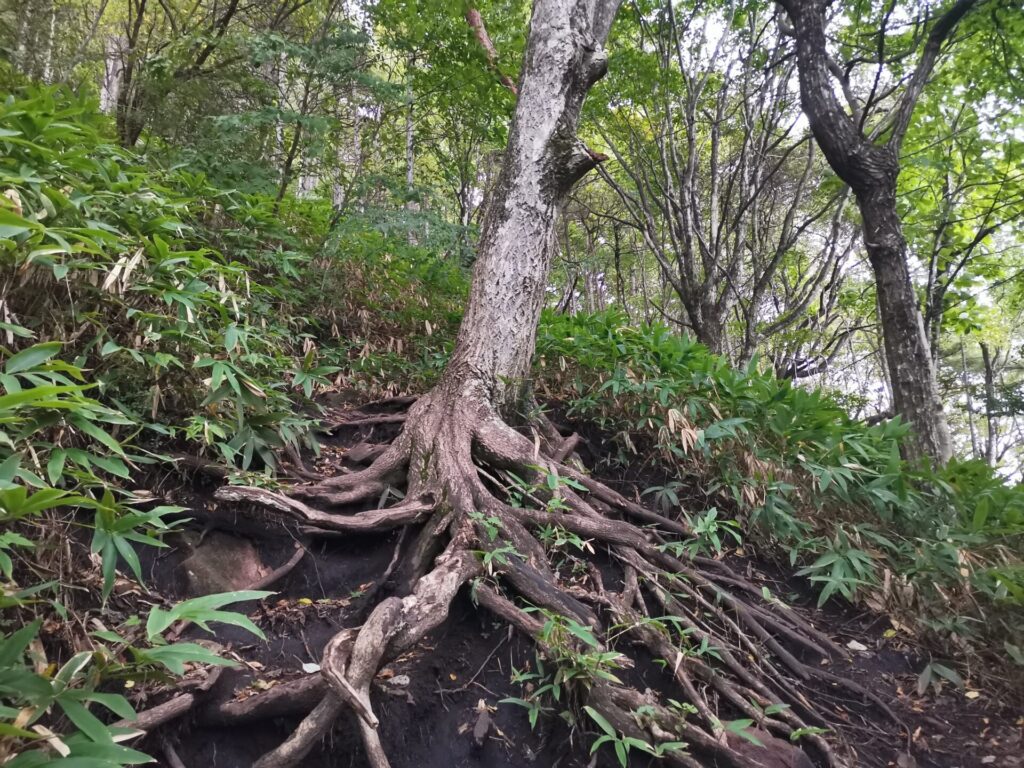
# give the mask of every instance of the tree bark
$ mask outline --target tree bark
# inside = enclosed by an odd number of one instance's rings
[[[994,414],[995,404],[994,369],[992,357],[987,343],[979,342],[982,355],[984,370],[985,393],[986,437],[984,459],[990,465],[995,465],[995,446],[998,427]]]
[[[134,146],[140,137],[145,121],[142,115],[142,87],[138,80],[138,70],[141,65],[141,55],[140,46],[142,29],[146,11],[147,0],[134,0],[129,6],[125,43],[121,51],[122,59],[120,70],[120,78],[117,88],[115,111],[116,126],[120,143],[123,147],[130,148]]]
[[[883,177],[864,191],[854,189],[862,215],[865,243],[875,280],[887,362],[892,389],[894,411],[908,419],[913,428],[909,453],[911,457],[930,456],[944,465],[952,455],[951,440],[939,396],[933,359],[908,268],[907,249],[896,207],[896,178],[893,172],[890,178]]]
[[[607,71],[603,46],[620,0],[537,0],[534,6],[514,117],[503,168],[485,217],[467,310],[460,328],[452,357],[440,385],[473,379],[482,384],[493,405],[507,416],[522,397],[530,368],[549,269],[556,250],[555,235],[556,216],[573,184],[602,160],[575,137],[581,108],[588,90]]]
[[[415,161],[414,125],[414,101],[411,82],[412,72],[416,65],[415,56],[410,56],[407,63],[408,72],[406,74],[407,83],[406,88],[405,135],[406,190],[409,199],[405,205],[409,210],[414,208],[411,198],[414,189],[415,179],[414,175]]]
[[[908,270],[907,247],[896,205],[900,146],[919,96],[933,68],[942,45],[976,0],[959,0],[934,23],[917,66],[891,117],[889,138],[883,143],[877,143],[862,133],[856,101],[851,101],[852,116],[840,105],[831,76],[835,65],[830,59],[825,32],[825,4],[817,0],[777,0],[789,16],[796,45],[801,101],[813,134],[833,170],[853,190],[861,213],[865,243],[875,280],[894,410],[910,422],[914,432],[903,448],[910,460],[928,457],[942,465],[952,456],[952,445],[939,394],[930,347]]]
[[[978,436],[974,417],[973,406],[973,395],[968,373],[966,354],[962,337],[960,341],[961,375],[962,385],[965,397],[965,401],[972,451],[972,458],[977,459],[981,456],[979,447]]]

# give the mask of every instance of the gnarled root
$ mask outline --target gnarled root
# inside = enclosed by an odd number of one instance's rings
[[[787,739],[824,720],[800,689],[817,675],[817,667],[802,660],[843,652],[793,611],[763,599],[758,589],[720,563],[671,557],[663,544],[689,535],[684,522],[653,513],[563,462],[565,441],[529,439],[507,425],[490,403],[482,386],[470,383],[457,391],[441,388],[415,402],[400,436],[365,469],[292,491],[292,496],[340,507],[373,497],[404,482],[405,498],[394,506],[351,514],[328,512],[293,498],[255,489],[225,488],[217,493],[224,500],[255,502],[302,522],[308,531],[320,534],[364,533],[426,520],[403,565],[410,586],[405,596],[387,597],[374,607],[362,627],[344,629],[327,644],[321,665],[328,692],[287,741],[256,763],[261,768],[298,765],[344,709],[353,711],[373,768],[388,766],[370,696],[371,683],[383,663],[410,648],[446,618],[452,600],[466,581],[478,577],[474,593],[477,603],[535,640],[540,653],[556,664],[568,654],[603,652],[618,641],[616,666],[629,669],[634,648],[661,661],[683,707],[674,707],[603,674],[581,683],[572,691],[574,706],[588,705],[620,733],[653,745],[684,741],[687,747],[664,752],[670,763],[693,767],[704,757],[727,766],[810,765],[807,756]],[[620,566],[621,590],[609,591],[593,565],[586,583],[566,586],[536,532],[558,528],[606,548]],[[573,622],[597,638],[596,649],[577,636],[551,637],[551,623],[521,609],[528,604],[556,622]],[[811,734],[805,742],[826,765],[838,764],[828,741]],[[746,741],[722,725],[731,716],[755,721]],[[513,506],[507,478],[513,474],[531,485],[514,489],[520,506]],[[577,725],[593,730],[585,716]],[[658,607],[652,619],[649,600]]]

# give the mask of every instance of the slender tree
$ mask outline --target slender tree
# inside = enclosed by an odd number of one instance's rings
[[[864,104],[853,94],[848,71],[832,58],[826,39],[826,3],[821,0],[778,0],[792,27],[787,29],[795,39],[802,105],[818,143],[834,171],[852,189],[860,209],[866,248],[875,280],[895,412],[909,420],[915,433],[907,445],[909,454],[915,458],[927,456],[942,464],[949,460],[953,448],[938,391],[932,355],[909,272],[906,242],[897,208],[897,182],[900,170],[900,149],[918,101],[946,43],[964,17],[979,0],[958,0],[931,24],[914,71],[895,97],[895,106],[881,123],[868,127],[865,115],[877,98],[875,88]],[[836,93],[837,81],[846,95],[849,111],[843,107]],[[877,34],[884,53],[885,25]]]
[[[817,192],[828,170],[805,131],[797,129],[798,106],[790,85],[795,67],[786,39],[777,33],[771,10],[753,6],[741,16],[738,5],[723,13],[723,32],[709,38],[706,19],[676,12],[677,1],[666,0],[658,13],[648,18],[637,10],[627,40],[645,71],[643,78],[630,71],[612,74],[619,86],[615,105],[598,116],[602,136],[618,163],[618,172],[601,171],[621,201],[623,222],[638,230],[675,296],[678,309],[663,307],[664,315],[714,351],[743,364],[750,360],[762,341],[802,322],[846,257],[848,237],[843,226],[845,191]],[[793,269],[796,253],[806,251],[807,269]],[[818,248],[807,235],[817,232],[821,234]]]

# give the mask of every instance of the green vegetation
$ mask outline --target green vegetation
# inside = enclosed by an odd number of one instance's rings
[[[498,455],[472,432],[470,510],[448,509],[456,495],[429,485],[445,456],[419,445],[420,484],[373,476],[373,491],[326,508],[366,501],[382,516],[428,497],[438,524],[470,552],[477,586],[536,631],[533,665],[513,673],[531,728],[543,714],[559,715],[620,763],[690,753],[679,722],[722,745],[728,736],[758,746],[767,720],[788,740],[826,743],[784,703],[707,683],[732,664],[724,638],[747,631],[714,581],[686,583],[682,566],[756,556],[799,578],[818,605],[851,604],[891,618],[886,633],[924,651],[917,695],[994,677],[1024,681],[1024,345],[1024,185],[1018,9],[998,0],[968,15],[931,65],[895,146],[894,216],[901,301],[880,296],[878,258],[836,164],[805,125],[793,39],[809,21],[800,1],[716,5],[643,0],[622,6],[609,40],[610,71],[587,98],[579,133],[596,171],[535,216],[550,216],[544,279],[513,286],[545,303],[522,414],[486,403],[534,443],[533,461]],[[0,648],[0,765],[16,768],[101,768],[150,762],[133,727],[133,686],[158,681],[172,686],[242,657],[233,650],[178,638],[190,623],[214,635],[221,624],[266,639],[245,606],[273,595],[261,587],[172,601],[146,583],[147,563],[190,523],[194,510],[166,503],[149,491],[186,454],[217,466],[229,484],[281,491],[303,457],[317,456],[328,406],[429,393],[446,370],[487,238],[480,235],[488,211],[507,204],[499,178],[530,11],[527,3],[355,2],[44,0],[37,14],[0,0]],[[886,141],[936,11],[930,4],[856,4],[856,13],[829,21],[840,113],[868,148]],[[691,661],[702,696],[634,706],[619,720],[588,697],[597,689],[622,693],[639,644],[665,672]],[[705,601],[660,617],[608,599],[595,560],[607,556],[668,613],[692,599]],[[942,428],[922,443],[891,403],[916,390],[935,392],[917,421],[949,421],[955,459],[943,463]],[[893,366],[885,342],[897,321],[921,315],[925,335],[901,342],[930,365]],[[550,413],[583,435],[588,467],[560,448]],[[622,504],[586,485],[598,476],[625,478]],[[791,598],[765,590],[751,594],[764,615]],[[527,599],[555,592],[576,618]],[[638,520],[625,513],[634,500],[658,512]],[[503,581],[517,566],[531,596]],[[602,542],[594,521],[623,526]],[[612,620],[599,628],[582,621],[590,610]],[[647,542],[638,529],[669,523]],[[622,551],[652,558],[649,572]],[[501,385],[524,383],[526,365]]]
[[[293,202],[278,215],[269,196],[219,189],[201,175],[140,158],[104,139],[105,123],[90,103],[58,88],[27,87],[8,97],[0,110],[0,185],[6,190],[0,216],[5,278],[0,502],[5,530],[0,540],[5,616],[39,616],[21,629],[6,628],[0,656],[6,737],[23,748],[52,737],[32,727],[57,706],[67,720],[58,750],[119,765],[143,761],[143,755],[112,740],[122,732],[96,720],[89,703],[128,718],[130,706],[111,684],[155,674],[183,674],[191,663],[228,663],[193,643],[163,643],[160,633],[176,619],[227,621],[258,631],[244,616],[215,610],[218,605],[269,594],[238,594],[151,611],[93,636],[93,651],[69,657],[55,671],[39,673],[38,637],[46,617],[101,615],[121,571],[142,582],[137,546],[158,546],[182,509],[149,505],[129,491],[133,475],[166,459],[159,447],[181,438],[239,468],[272,472],[285,446],[315,448],[316,392],[337,381],[371,395],[424,391],[446,360],[467,279],[465,270],[356,216],[331,230],[322,206]],[[539,333],[535,390],[576,420],[593,425],[611,439],[606,468],[643,464],[658,481],[643,494],[669,514],[679,509],[697,534],[675,554],[719,554],[746,538],[777,547],[820,589],[821,602],[835,595],[887,611],[905,628],[942,641],[951,657],[981,655],[994,664],[1024,662],[1024,570],[1019,555],[1024,526],[1024,488],[1007,485],[982,461],[956,462],[937,472],[914,471],[900,460],[899,443],[907,428],[895,420],[869,427],[852,420],[835,397],[778,379],[754,360],[742,369],[658,324],[633,324],[619,311],[589,315],[546,314]],[[577,651],[554,635],[587,630],[549,615],[549,639],[572,663],[549,660],[559,673],[522,703],[536,720],[544,694],[614,666],[614,651]],[[47,577],[57,538],[73,531],[80,545],[61,573],[98,555],[98,574],[86,567],[73,593]],[[589,546],[576,535],[554,528],[541,540],[571,555]],[[28,748],[11,766],[44,766],[43,753]],[[647,749],[601,727],[616,750]],[[322,315],[327,301],[346,309]]]
[[[1020,558],[1024,523],[1024,486],[1007,484],[980,461],[954,462],[939,471],[917,471],[900,460],[899,442],[908,429],[896,419],[872,427],[854,421],[830,394],[797,387],[762,370],[756,361],[738,370],[702,346],[659,325],[632,325],[618,312],[599,315],[546,317],[538,343],[538,390],[565,404],[569,415],[599,427],[611,440],[610,460],[615,466],[648,465],[665,481],[643,491],[667,511],[680,506],[696,533],[713,536],[712,553],[733,542],[707,510],[742,521],[749,536],[780,546],[820,590],[820,604],[834,594],[888,611],[903,625],[1008,663],[1020,658],[1019,639],[1024,628],[1024,564]]]
[[[5,754],[18,753],[14,766],[64,765],[49,753],[94,766],[144,763],[148,757],[119,743],[131,728],[108,728],[88,709],[90,703],[130,720],[132,708],[118,690],[123,681],[184,674],[192,665],[233,663],[194,643],[164,641],[162,633],[178,620],[235,624],[263,636],[244,615],[218,610],[223,604],[263,598],[268,592],[215,595],[111,622],[105,606],[123,575],[143,584],[138,547],[159,547],[186,509],[156,505],[132,492],[137,474],[172,460],[161,449],[181,439],[242,470],[272,472],[283,447],[316,448],[314,395],[343,369],[350,384],[371,389],[382,373],[424,383],[436,372],[437,338],[421,330],[426,322],[444,331],[447,323],[408,298],[410,288],[445,282],[456,303],[463,277],[437,264],[415,264],[421,249],[405,248],[393,269],[382,256],[393,242],[373,230],[358,232],[352,220],[332,235],[332,248],[346,249],[347,270],[312,284],[313,244],[326,238],[326,223],[316,206],[294,206],[285,222],[307,233],[305,241],[290,234],[267,196],[220,189],[199,174],[146,161],[110,143],[95,104],[64,89],[28,86],[7,97],[0,109],[0,186],[5,190],[0,215],[4,278],[0,412],[0,572],[4,581],[0,680]],[[318,331],[329,341],[332,329],[296,312],[324,290],[366,286],[357,293],[366,311],[388,303],[391,313],[364,338],[351,333],[321,353]],[[72,616],[107,626],[85,639],[92,648],[51,666],[44,648],[61,641],[57,627]],[[54,716],[68,721],[57,733],[47,729]],[[406,341],[397,351],[386,352],[387,339]]]

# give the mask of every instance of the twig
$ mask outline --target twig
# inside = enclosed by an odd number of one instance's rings
[[[296,541],[296,551],[287,562],[254,582],[245,589],[250,590],[262,590],[267,588],[286,576],[300,563],[306,553],[306,547],[302,544]]]
[[[437,689],[442,693],[460,693],[465,691],[473,684],[502,645],[509,639],[507,634],[500,639],[498,643],[488,655],[484,661],[472,677],[464,684],[457,688],[445,689],[441,688]]]

